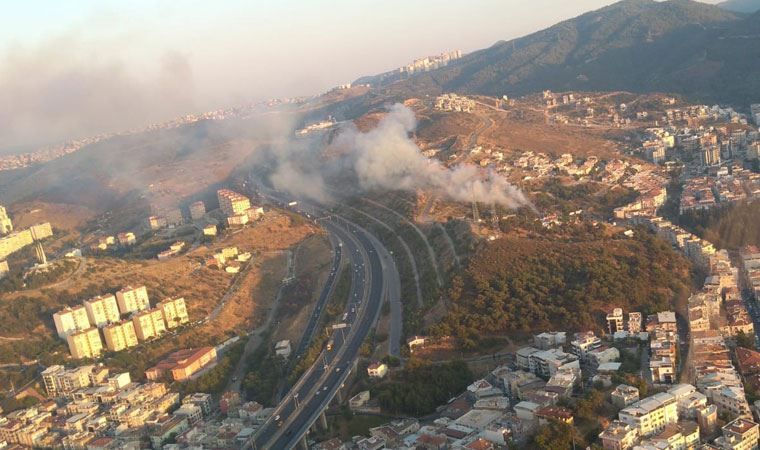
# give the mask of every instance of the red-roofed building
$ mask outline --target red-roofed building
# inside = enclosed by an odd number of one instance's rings
[[[738,370],[744,379],[745,383],[749,385],[756,390],[760,389],[760,352],[741,347],[736,347],[736,353]]]
[[[171,372],[172,378],[176,381],[185,381],[201,370],[205,368],[216,364],[217,360],[216,351],[214,347],[203,347],[196,349],[186,349],[180,350],[171,354],[155,366],[146,371],[146,377],[150,380],[156,380],[160,378],[167,372]]]

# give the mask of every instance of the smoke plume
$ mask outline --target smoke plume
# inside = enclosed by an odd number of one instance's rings
[[[448,168],[438,161],[425,157],[409,135],[417,127],[413,111],[400,104],[391,106],[388,113],[375,128],[365,133],[359,131],[352,125],[345,127],[335,141],[334,146],[342,150],[342,158],[322,159],[313,146],[292,145],[275,153],[276,162],[274,171],[270,178],[277,189],[323,201],[333,197],[327,189],[325,179],[337,175],[353,175],[360,190],[389,190],[393,189],[412,190],[420,189],[431,190],[452,200],[466,202],[473,201],[499,205],[513,209],[530,204],[522,192],[499,175],[472,165],[466,164]]]

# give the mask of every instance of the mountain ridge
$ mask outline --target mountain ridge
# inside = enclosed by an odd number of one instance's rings
[[[744,103],[760,94],[760,83],[750,76],[760,70],[760,52],[760,38],[748,37],[760,28],[760,14],[749,16],[691,0],[673,0],[662,2],[651,0],[624,0],[559,23],[546,29],[509,41],[500,41],[487,48],[470,53],[442,68],[403,79],[389,79],[366,77],[360,80],[377,86],[388,95],[397,97],[454,92],[500,96],[504,94],[512,96],[539,92],[544,89],[597,91],[620,90],[635,92],[672,92],[696,100],[723,103]]]

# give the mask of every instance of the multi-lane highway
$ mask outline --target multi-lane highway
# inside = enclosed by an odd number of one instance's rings
[[[330,218],[322,221],[323,226],[342,240],[344,250],[352,263],[354,274],[347,308],[346,327],[333,331],[331,350],[325,350],[318,360],[303,376],[276,408],[272,416],[255,435],[255,448],[289,449],[296,445],[299,440],[327,406],[343,383],[358,355],[359,348],[375,322],[384,295],[381,263],[373,244],[363,231],[338,219]]]
[[[345,313],[345,327],[334,330],[330,338],[329,350],[325,349],[315,362],[281,401],[270,418],[257,432],[247,447],[259,449],[289,449],[295,446],[319,417],[339,390],[354,367],[360,347],[376,322],[382,304],[389,292],[397,293],[398,275],[386,278],[385,274],[396,270],[387,252],[374,237],[358,226],[339,217],[328,215],[320,218],[319,223],[339,242],[342,256],[349,259],[352,272],[352,281]],[[300,204],[297,211],[310,217],[325,214],[318,207]]]
[[[304,354],[315,335],[316,330],[328,299],[333,293],[340,270],[342,258],[342,242],[333,236],[332,238],[334,253],[332,268],[310,318],[301,340],[293,356],[293,360],[296,360]]]

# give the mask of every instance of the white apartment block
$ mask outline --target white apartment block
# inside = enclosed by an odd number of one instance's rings
[[[162,311],[155,307],[154,309],[143,311],[135,315],[132,320],[137,337],[141,342],[151,338],[159,336],[166,331],[166,326],[164,322]]]
[[[621,410],[618,416],[619,420],[637,429],[640,436],[647,437],[658,433],[664,429],[666,425],[677,423],[678,419],[677,406],[676,398],[672,395],[667,393],[658,393],[653,396],[643,399]]]
[[[86,308],[80,305],[81,306],[69,307],[57,312],[53,315],[54,323],[59,337],[65,339],[70,335],[76,332],[90,328],[91,325],[88,316]]]
[[[181,297],[176,299],[166,299],[156,305],[156,308],[162,312],[166,327],[166,328],[171,329],[186,323],[189,322],[189,318],[184,298]]]
[[[96,358],[100,356],[103,350],[102,343],[99,330],[96,328],[90,328],[85,330],[79,331],[72,334],[67,337],[67,341],[71,355],[76,359],[89,358]]]
[[[120,315],[117,302],[114,295],[107,295],[105,296],[97,296],[85,301],[84,304],[90,323],[94,326],[101,327],[110,323],[114,323],[120,321]]]
[[[121,314],[128,314],[133,312],[145,310],[150,308],[150,303],[146,287],[142,286],[135,288],[128,286],[116,293],[117,302]]]
[[[103,333],[105,340],[107,349],[110,351],[116,352],[139,345],[138,344],[138,339],[136,334],[134,325],[132,321],[127,320],[123,322],[110,324],[103,328]]]

